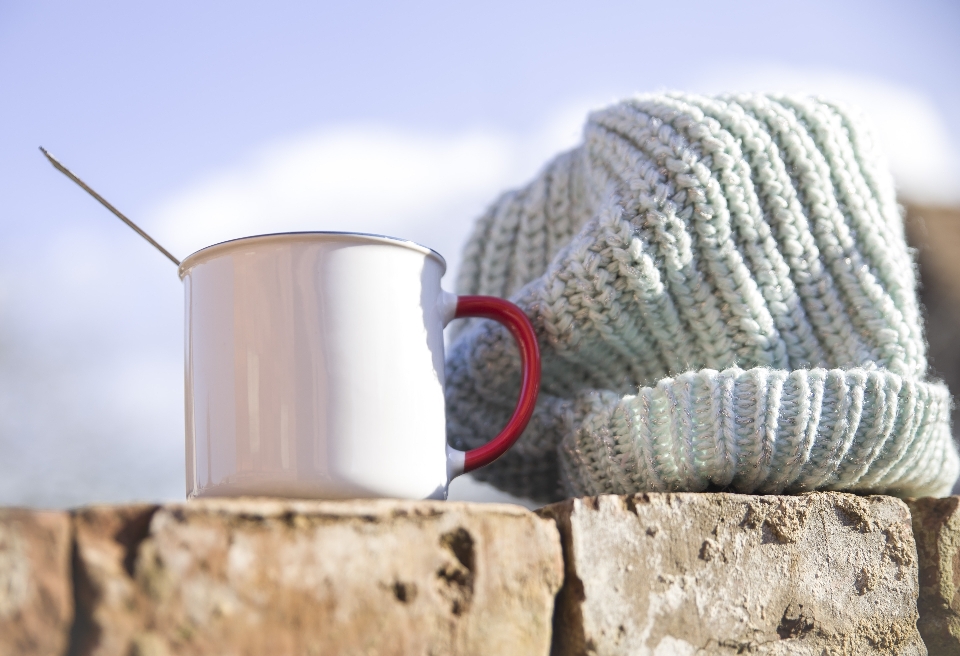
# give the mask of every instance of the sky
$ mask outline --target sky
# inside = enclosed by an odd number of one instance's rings
[[[412,239],[440,251],[449,260],[448,289],[472,221],[501,191],[525,183],[553,154],[576,145],[587,112],[635,93],[675,90],[710,92],[760,90],[821,93],[861,107],[873,121],[903,196],[923,202],[960,205],[960,4],[949,2],[637,2],[329,3],[305,2],[60,2],[0,0],[0,398],[0,504],[58,507],[98,502],[183,499],[183,297],[174,266],[47,164],[37,149],[41,144],[179,257],[222,239],[272,231],[305,229],[377,232]],[[464,498],[494,498],[487,489],[464,482],[454,488]]]

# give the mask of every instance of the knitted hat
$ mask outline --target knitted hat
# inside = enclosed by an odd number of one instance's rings
[[[764,493],[835,489],[915,496],[947,494],[958,474],[958,458],[949,426],[950,395],[943,384],[925,380],[927,366],[913,259],[907,246],[891,178],[879,162],[870,137],[848,111],[824,100],[795,97],[654,95],[635,98],[590,115],[581,146],[558,156],[525,188],[504,194],[478,221],[466,247],[457,292],[509,297],[525,310],[538,332],[543,361],[542,389],[536,412],[523,436],[503,458],[475,474],[507,492],[544,500],[570,495],[718,489]],[[456,448],[473,448],[490,439],[511,415],[517,394],[520,361],[510,335],[498,324],[474,320],[454,337],[447,361],[448,436]]]

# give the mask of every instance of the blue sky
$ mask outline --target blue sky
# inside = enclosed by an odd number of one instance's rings
[[[478,3],[26,2],[0,0],[0,310],[0,503],[43,505],[182,497],[182,291],[172,266],[49,166],[36,149],[43,145],[181,257],[217,239],[270,230],[299,228],[372,230],[420,240],[444,253],[454,267],[472,219],[500,190],[524,182],[554,153],[575,143],[587,109],[633,93],[670,89],[701,91],[766,89],[818,91],[860,104],[875,118],[904,194],[931,202],[960,202],[960,5],[949,2],[490,2]]]

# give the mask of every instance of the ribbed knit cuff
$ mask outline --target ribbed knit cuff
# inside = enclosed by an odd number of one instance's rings
[[[559,470],[565,494],[574,495],[647,491],[725,489],[748,493],[800,492],[817,489],[879,492],[904,496],[948,495],[960,467],[950,430],[950,395],[944,385],[907,378],[882,370],[848,369],[773,370],[732,368],[720,371],[706,369],[660,380],[655,387],[642,387],[636,395],[622,396],[610,391],[581,392],[572,402],[569,429],[559,448]]]

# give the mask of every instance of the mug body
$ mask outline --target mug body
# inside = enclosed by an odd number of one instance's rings
[[[443,326],[452,314],[440,285],[446,262],[432,250],[402,240],[368,235],[336,233],[292,233],[245,238],[212,246],[187,257],[179,270],[185,286],[186,354],[186,464],[188,497],[254,495],[318,498],[382,497],[445,498],[448,479],[445,424]]]

